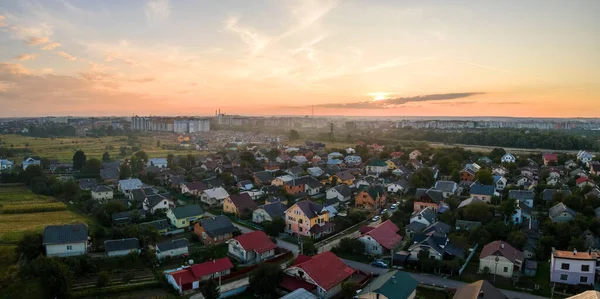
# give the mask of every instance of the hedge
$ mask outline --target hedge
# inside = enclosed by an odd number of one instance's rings
[[[133,283],[125,284],[107,287],[98,289],[99,288],[94,288],[88,289],[81,291],[72,291],[72,298],[85,298],[102,295],[114,294],[118,293],[131,291],[161,286],[161,282],[157,281],[149,281],[151,282]]]
[[[66,210],[67,208],[65,204],[61,202],[57,202],[53,203],[47,203],[25,204],[12,204],[4,205],[2,209],[3,213],[7,214],[30,213],[32,213],[58,211]]]

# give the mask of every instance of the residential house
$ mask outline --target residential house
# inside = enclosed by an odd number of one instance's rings
[[[100,171],[100,176],[104,184],[113,184],[117,183],[120,177],[120,170],[117,166],[117,168],[102,168]]]
[[[526,205],[531,208],[533,208],[534,201],[535,197],[535,195],[534,191],[526,190],[510,190],[508,194],[508,198],[513,198]]]
[[[399,168],[393,170],[392,173],[393,175],[401,177],[405,179],[407,179],[412,173],[412,171],[403,165],[401,165],[397,167]]]
[[[574,169],[578,167],[578,165],[575,161],[571,160],[569,160],[565,162],[565,167],[568,169]]]
[[[362,288],[355,297],[359,299],[412,299],[416,298],[416,294],[419,283],[418,281],[404,271],[394,270],[380,275],[373,279],[367,286]]]
[[[327,155],[327,159],[329,160],[330,159],[339,159],[344,158],[344,155],[338,152],[332,152]]]
[[[443,193],[443,197],[447,199],[451,196],[456,195],[458,191],[458,186],[456,182],[450,181],[437,181],[432,189],[440,191]]]
[[[277,246],[271,240],[263,231],[258,230],[238,236],[228,241],[228,255],[240,261],[241,263],[246,265],[251,264],[255,264],[263,262],[275,256],[275,250]]]
[[[277,162],[269,162],[264,164],[264,171],[271,172],[276,172],[280,170],[281,168],[281,164]]]
[[[521,230],[527,237],[527,241],[523,249],[525,259],[532,259],[534,258],[537,245],[540,235],[539,228],[539,224],[538,220],[529,218],[525,223]]]
[[[428,251],[431,259],[441,260],[457,258],[464,260],[465,256],[464,249],[459,246],[448,239],[447,234],[450,229],[450,225],[440,222],[436,222],[423,230],[423,231],[414,235],[412,239],[413,243],[408,250],[410,254],[409,260],[415,261],[419,259],[419,254],[423,251]]]
[[[128,195],[132,190],[141,188],[144,184],[138,179],[127,179],[123,180],[118,181],[118,190],[127,195]]]
[[[189,255],[189,248],[190,242],[185,238],[181,238],[179,239],[169,240],[156,244],[155,248],[155,252],[156,256],[159,261],[163,260],[166,258],[174,257],[183,256]]]
[[[492,169],[492,174],[495,176],[505,176],[509,171],[504,166],[498,165],[500,166],[494,166]]]
[[[387,191],[390,193],[402,194],[406,194],[409,190],[410,184],[409,182],[403,179],[390,183],[387,187]]]
[[[337,173],[329,178],[330,183],[336,182],[336,184],[344,184],[350,187],[353,183],[354,185],[355,177],[350,171],[346,170],[338,172]]]
[[[551,221],[556,223],[559,222],[568,222],[574,219],[576,215],[575,211],[567,207],[564,203],[560,202],[559,203],[555,205],[549,209],[549,217]]]
[[[493,176],[494,180],[495,191],[497,192],[501,192],[505,189],[507,184],[507,179],[504,177],[499,175],[495,175]]]
[[[311,257],[300,255],[292,266],[284,270],[285,275],[279,286],[292,292],[300,286],[315,293],[320,298],[332,298],[339,294],[342,290],[342,284],[347,281],[355,274],[355,270],[346,265],[343,261],[330,251],[327,251]]]
[[[223,258],[192,265],[179,270],[172,271],[168,271],[165,275],[168,283],[172,285],[180,294],[185,291],[198,289],[201,281],[220,278],[230,274],[233,267],[233,265],[228,257]]]
[[[207,204],[211,206],[218,206],[223,204],[223,203],[229,196],[228,192],[223,188],[221,187],[214,187],[216,188],[207,189],[203,191],[200,198],[202,202]]]
[[[92,199],[99,201],[104,201],[108,200],[113,199],[113,190],[109,187],[104,185],[101,185],[97,186],[91,190],[91,195]]]
[[[476,183],[470,186],[470,194],[472,198],[480,199],[481,200],[487,203],[490,203],[493,196],[494,196],[495,190],[495,186],[493,185],[485,185]]]
[[[413,237],[416,233],[420,233],[428,226],[420,222],[414,221],[405,226],[405,238],[408,240]]]
[[[473,283],[464,285],[464,286],[458,288],[453,298],[454,299],[508,299],[508,297],[502,293],[499,289],[495,288],[492,284],[485,280],[480,280]]]
[[[600,176],[600,163],[595,161],[589,163],[590,170],[590,174],[592,174],[596,176]],[[584,173],[579,173],[576,175],[582,176],[586,176],[587,178],[587,174],[586,173],[582,171]],[[573,172],[571,174],[573,177]]]
[[[458,231],[462,230],[466,231],[470,231],[476,228],[481,226],[482,224],[481,222],[475,221],[462,220],[458,219],[460,220],[456,220],[455,225],[455,229]]]
[[[201,219],[204,212],[200,206],[196,204],[191,204],[183,206],[172,208],[168,210],[166,215],[169,220],[171,225],[177,228],[184,228],[188,227],[192,225],[200,219]]]
[[[400,229],[395,224],[389,220],[388,220],[372,228],[372,227],[365,233],[358,237],[358,240],[365,245],[365,254],[372,255],[390,255],[400,244],[403,238],[398,233]]]
[[[325,210],[323,206],[309,200],[304,200],[296,203],[291,207],[286,210],[285,215],[286,228],[285,229],[288,233],[297,234],[310,237],[319,237],[317,236],[328,234],[332,232],[335,225],[334,223],[329,222],[329,214],[327,210]]]
[[[223,212],[228,213],[234,214],[239,217],[243,215],[251,214],[256,208],[256,203],[252,199],[247,193],[239,193],[241,194],[233,195],[229,196],[223,203]]]
[[[421,152],[417,150],[413,150],[409,155],[409,159],[412,160],[416,160],[421,156]]]
[[[528,187],[537,183],[534,177],[526,174],[522,174],[517,177],[516,178],[516,185],[520,187]]]
[[[587,186],[594,187],[596,186],[593,180],[590,179],[585,177],[581,177],[576,180],[576,184],[579,188],[583,188]]]
[[[6,159],[0,159],[0,171],[7,171],[12,170],[14,166],[14,162]]]
[[[125,212],[120,212],[114,213],[111,215],[112,223],[113,226],[122,226],[130,224],[132,220],[134,211],[123,211]]]
[[[491,160],[489,157],[479,157],[477,161],[477,162],[482,164],[489,165],[493,164],[492,158]]]
[[[104,248],[107,256],[112,257],[125,256],[134,253],[139,254],[141,251],[139,241],[137,238],[125,238],[127,239],[108,240],[104,241]]]
[[[384,162],[387,164],[388,168],[388,170],[393,170],[400,166],[395,163],[400,161],[393,159],[388,159]],[[399,164],[401,165],[400,162]]]
[[[331,188],[326,191],[326,199],[330,199],[335,198],[340,201],[345,202],[349,200],[352,194],[351,188],[344,184],[342,184]]]
[[[304,170],[302,167],[298,166],[293,166],[295,167],[288,168],[285,172],[293,178],[297,178],[301,176],[304,171]]]
[[[98,181],[97,183],[96,179],[90,178],[83,178],[85,179],[80,179],[78,183],[79,183],[79,187],[81,190],[90,191],[97,186],[98,186]]]
[[[252,214],[253,214],[252,221],[259,224],[265,221],[272,221],[276,218],[283,218],[286,210],[287,210],[287,206],[281,202],[273,202],[273,203],[262,205],[255,209]]]
[[[591,290],[566,298],[567,299],[595,299],[600,298],[600,292],[595,290]]]
[[[346,154],[350,155],[351,154],[355,154],[356,152],[357,151],[353,148],[350,147],[345,149]]]
[[[159,234],[164,235],[167,233],[170,226],[168,219],[158,219],[160,220],[156,220],[148,222],[141,223],[140,226],[142,228],[151,228],[157,231]]]
[[[573,195],[571,191],[567,189],[544,189],[542,193],[542,197],[544,201],[552,201],[555,195],[556,194],[560,194],[562,199],[563,198]]]
[[[550,264],[550,281],[556,283],[575,285],[593,285],[595,280],[596,257],[589,252],[578,252],[577,250],[569,251],[563,251],[552,248],[552,252]]]
[[[387,200],[387,192],[383,187],[379,186],[371,186],[362,189],[355,197],[355,206],[358,208],[369,209],[373,209],[377,210],[382,208],[386,206]]]
[[[413,204],[413,211],[416,212],[421,210],[427,207],[432,207],[436,212],[439,211],[440,206],[444,204],[445,200],[443,192],[439,190],[418,188],[415,195],[416,197]]]
[[[203,244],[208,245],[217,244],[225,242],[233,237],[233,234],[237,229],[232,223],[226,215],[220,215],[201,219],[194,224],[194,233],[196,234]]]
[[[271,181],[271,185],[278,186],[283,186],[289,182],[290,182],[295,179],[294,178],[294,177],[290,175],[285,175],[277,177]]]
[[[486,204],[486,202],[479,198],[471,197],[462,201],[461,201],[457,208],[457,210],[468,206],[468,205],[475,204]]]
[[[509,278],[522,271],[524,260],[524,256],[523,252],[516,249],[509,244],[503,241],[493,241],[493,242],[486,244],[483,248],[480,255],[479,271],[480,273],[487,272],[483,269],[488,268],[488,273]]]
[[[344,163],[347,165],[358,165],[362,163],[362,160],[360,156],[354,155],[349,155],[344,158]]]
[[[528,202],[523,202],[519,200],[515,200],[515,211],[512,217],[511,221],[515,224],[520,224],[525,223],[531,219],[532,219],[532,214],[533,206],[528,205]]]
[[[369,173],[379,174],[384,173],[388,171],[388,164],[383,161],[375,158],[370,161],[369,162],[366,168],[366,172]]]
[[[189,194],[195,196],[201,196],[202,192],[207,189],[208,189],[208,187],[204,182],[200,181],[195,181],[197,182],[190,182],[184,183],[180,185],[180,189],[182,194]]]
[[[542,156],[543,161],[544,165],[548,166],[549,165],[554,164],[554,165],[558,163],[558,156],[557,154],[549,153],[544,153]]]
[[[86,224],[67,224],[65,225],[54,225],[46,226],[43,235],[43,240],[42,244],[44,247],[47,256],[56,256],[60,257],[82,255],[87,253],[88,235],[88,230]]]
[[[311,168],[307,168],[307,171],[310,176],[315,177],[320,177],[324,172],[322,168],[318,167],[309,167]]]
[[[248,180],[244,180],[237,183],[236,186],[240,191],[249,191],[253,189],[254,187],[252,181]]]
[[[25,170],[31,165],[36,165],[41,166],[41,158],[38,156],[28,156],[23,159],[22,166],[23,170]]]
[[[294,162],[298,164],[299,165],[303,165],[308,163],[308,159],[304,156],[300,155],[297,155],[292,158],[292,162]]]
[[[501,162],[504,163],[515,163],[516,161],[516,160],[515,156],[509,153],[507,153],[501,158]]]
[[[285,191],[289,194],[298,194],[304,192],[309,195],[313,196],[321,193],[323,186],[318,180],[311,176],[304,176],[292,180],[292,181],[285,183],[284,186]]]
[[[255,172],[252,176],[253,179],[256,185],[261,186],[265,185],[269,185],[273,179],[273,175],[271,172],[267,171],[258,171],[260,172]]]
[[[284,204],[285,205],[287,205],[288,201],[286,197],[279,195],[273,195],[275,196],[271,196],[266,199],[265,200],[265,204],[268,204],[276,202],[280,202]]]
[[[162,210],[166,210],[170,208],[175,207],[175,203],[171,200],[162,195],[158,194],[151,194],[153,195],[148,195],[144,200],[142,206],[144,210],[153,214],[157,211]]]
[[[168,167],[168,163],[167,159],[163,158],[151,158],[147,161],[146,166],[149,167],[153,166],[155,167],[162,168],[166,168]]]
[[[437,213],[431,207],[427,207],[422,210],[413,213],[410,218],[410,223],[417,222],[424,224],[423,228],[428,226],[436,222],[437,218]]]
[[[471,168],[467,167],[463,169],[463,170],[459,172],[460,180],[461,182],[469,184],[473,182],[475,179],[475,178],[477,171]]]
[[[286,164],[287,166],[287,163],[291,162],[292,158],[288,155],[287,154],[283,154],[279,156],[276,159],[277,162],[282,164]]]

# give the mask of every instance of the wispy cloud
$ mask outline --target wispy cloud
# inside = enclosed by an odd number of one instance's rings
[[[43,50],[52,50],[56,48],[61,46],[60,43],[55,43],[55,42],[53,43],[48,43],[46,44],[42,47],[40,48]]]
[[[169,0],[150,0],[146,2],[145,10],[146,16],[148,20],[156,20],[160,21],[168,19],[170,12]]]
[[[5,18],[3,15],[0,15],[0,27],[4,27],[8,25],[4,22]]]
[[[37,55],[35,54],[21,54],[17,56],[14,58],[20,61],[33,60],[35,59]]]
[[[72,61],[77,60],[77,57],[71,55],[63,51],[59,52],[57,52],[57,54],[66,59]]]
[[[268,37],[260,33],[256,30],[248,26],[240,25],[239,22],[239,17],[230,17],[224,21],[225,28],[231,32],[236,33],[240,38],[249,48],[250,52],[253,56],[257,54],[267,46],[271,39]]]
[[[398,97],[381,100],[346,103],[334,103],[318,105],[316,107],[330,108],[353,109],[380,109],[391,108],[414,102],[419,102],[440,101],[458,99],[467,98],[472,96],[485,94],[481,92],[467,92],[463,93],[456,93],[436,94],[407,97]]]
[[[20,64],[10,63],[6,63],[0,62],[0,74],[4,73],[17,76],[31,74],[31,71],[30,71]],[[1,80],[3,78],[1,77],[0,77]]]
[[[48,43],[49,39],[46,37],[31,37],[25,42],[30,45],[42,45]]]

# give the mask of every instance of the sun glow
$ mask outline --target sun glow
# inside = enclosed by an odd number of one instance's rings
[[[389,97],[388,98],[389,93],[381,92],[377,92],[375,93],[371,93],[367,95],[371,96],[373,101],[380,101],[388,99]]]

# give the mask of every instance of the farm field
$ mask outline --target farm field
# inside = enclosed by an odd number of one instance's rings
[[[11,147],[17,149],[29,148],[33,154],[44,158],[53,159],[57,159],[63,162],[71,161],[74,153],[80,149],[84,151],[88,159],[93,158],[101,159],[104,152],[108,151],[112,159],[119,158],[119,147],[128,146],[128,140],[126,136],[86,137],[50,138],[41,138],[18,135],[0,135],[0,139],[5,144],[4,147]],[[200,152],[191,149],[177,150],[164,149],[156,146],[157,141],[160,141],[161,145],[176,145],[176,135],[158,135],[156,136],[139,136],[137,143],[141,144],[144,151],[151,157],[165,157],[169,154],[181,155],[190,153],[197,154]],[[18,165],[20,163],[19,159],[15,159]],[[112,146],[112,149],[107,149],[108,146]]]
[[[16,244],[26,232],[41,232],[46,225],[64,224],[82,222],[93,224],[90,219],[82,215],[80,215],[68,210],[64,203],[56,201],[55,198],[34,194],[24,187],[0,187],[0,244]],[[7,213],[3,210],[7,208]]]

